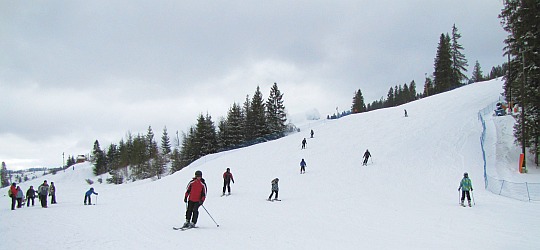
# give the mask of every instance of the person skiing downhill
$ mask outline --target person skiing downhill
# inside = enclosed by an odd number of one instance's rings
[[[363,162],[363,166],[367,166],[367,163],[370,156],[371,158],[371,155],[369,151],[369,150],[366,149],[366,150],[363,156],[364,160]]]
[[[272,187],[272,191],[270,195],[267,200],[269,201],[281,201],[278,198],[279,187],[278,184],[279,180],[280,179],[276,178],[271,181]],[[272,200],[272,197],[275,192],[275,198]]]
[[[312,139],[313,137],[314,139],[314,132],[312,129],[310,133]]]
[[[88,201],[88,205],[92,205],[91,200],[91,195],[93,194],[98,195],[98,193],[94,192],[94,188],[92,186],[85,194],[84,205],[87,205],[87,201]]]
[[[469,179],[467,171],[466,173],[465,171],[464,176],[461,181],[458,190],[459,192],[461,189],[462,194],[461,199],[461,206],[466,206],[464,205],[465,195],[467,198],[469,207],[471,207],[471,199],[470,192],[474,191],[473,190],[472,184],[470,179]]]
[[[222,196],[226,195],[225,194],[226,188],[228,191],[228,195],[232,194],[231,193],[230,182],[232,181],[234,184],[234,179],[232,173],[230,172],[230,168],[227,168],[223,175],[224,183],[223,187],[223,191]]]
[[[305,173],[305,168],[307,165],[307,164],[303,158],[300,163],[300,168],[301,166],[300,171],[300,173],[303,174]]]
[[[199,169],[195,173],[195,177],[188,183],[185,194],[184,198],[184,202],[187,203],[186,214],[186,221],[183,226],[183,228],[190,228],[195,227],[197,222],[199,213],[198,208],[203,205],[203,203],[205,200],[207,192],[207,187],[205,181],[202,177],[202,173]]]
[[[302,149],[305,149],[305,147],[307,143],[306,139],[305,137],[302,141]]]

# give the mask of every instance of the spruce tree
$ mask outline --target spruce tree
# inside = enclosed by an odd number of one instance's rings
[[[471,81],[474,82],[479,82],[484,80],[483,73],[481,69],[481,67],[478,61],[476,61],[472,74]]]
[[[106,165],[106,158],[105,154],[100,147],[99,142],[97,139],[94,144],[92,155],[93,155],[94,165],[93,172],[96,176],[107,172]]]
[[[450,89],[451,85],[453,72],[452,67],[452,63],[450,51],[450,37],[446,34],[441,34],[437,50],[437,53],[434,64],[434,74],[433,72],[434,79],[433,81],[435,93],[439,93],[444,92]]]
[[[537,165],[540,152],[540,58],[539,50],[540,46],[540,31],[539,27],[540,19],[540,1],[534,0],[508,0],[504,2],[504,8],[499,16],[502,20],[503,27],[509,34],[506,40],[505,55],[509,56],[510,60],[507,66],[507,72],[505,86],[505,95],[510,102],[517,102],[524,111],[517,117],[518,121],[514,129],[514,133],[520,144],[530,148],[536,155],[535,160]]]
[[[393,107],[395,104],[395,97],[394,88],[392,87],[391,86],[387,94],[387,98],[386,105],[384,106],[389,107]]]
[[[10,185],[8,178],[8,174],[7,167],[5,162],[2,162],[1,167],[0,174],[1,188],[6,187]]]
[[[466,75],[463,73],[467,71],[467,65],[468,67],[467,61],[465,56],[462,52],[464,49],[462,45],[458,41],[461,37],[455,24],[454,24],[452,28],[451,50],[452,66],[452,80],[451,87],[454,88],[459,86],[463,84],[467,79]]]
[[[268,129],[268,134],[274,137],[280,137],[284,136],[286,124],[285,124],[287,119],[286,114],[285,107],[283,103],[283,95],[278,88],[276,83],[274,83],[270,90],[270,94],[266,102],[266,121]]]
[[[245,136],[248,141],[252,141],[256,139],[259,140],[265,140],[262,138],[268,134],[268,129],[266,125],[265,109],[265,105],[263,99],[263,98],[258,85],[254,95],[249,103],[249,109],[246,116],[246,131],[249,133]]]
[[[167,127],[165,126],[163,130],[162,136],[161,139],[161,148],[163,155],[168,155],[170,152],[171,154],[171,148],[170,139],[167,131]]]
[[[353,101],[351,109],[351,111],[354,115],[354,113],[359,113],[366,112],[366,107],[363,95],[360,88],[357,92],[356,90],[355,93],[353,97]]]

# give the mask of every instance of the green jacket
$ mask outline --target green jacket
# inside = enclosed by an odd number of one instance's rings
[[[464,177],[461,181],[460,184],[460,189],[463,191],[469,191],[473,189],[472,186],[471,180],[468,178]]]

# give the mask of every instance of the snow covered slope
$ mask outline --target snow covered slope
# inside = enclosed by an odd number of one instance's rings
[[[94,187],[99,194],[97,206],[83,206],[84,192],[90,187],[84,180],[91,177],[91,165],[76,165],[74,169],[45,178],[56,183],[58,204],[45,209],[34,207],[9,211],[9,198],[1,197],[0,230],[2,248],[11,249],[458,249],[540,249],[540,218],[537,214],[540,204],[517,201],[492,194],[483,188],[483,164],[479,141],[481,126],[477,118],[477,112],[497,99],[502,90],[502,82],[498,80],[474,84],[397,107],[344,117],[338,120],[311,122],[301,132],[275,141],[204,157],[178,173],[156,181],[147,180],[118,186],[94,183]],[[205,206],[221,227],[216,226],[204,209],[200,209],[199,228],[183,232],[171,230],[184,222],[185,205],[182,201],[186,185],[196,170],[201,170],[210,190]],[[464,171],[469,172],[473,183],[476,206],[465,208],[458,206],[458,185]],[[228,166],[237,182],[232,185],[232,196],[221,197],[222,174]],[[270,180],[280,177],[280,202],[269,202],[265,200],[270,194]],[[374,157],[367,166],[361,166],[362,156],[368,148]],[[299,162],[303,157],[307,163],[306,174],[299,175]],[[308,138],[307,149],[301,150],[301,139]],[[315,138],[309,139],[309,129],[315,130]],[[407,109],[409,117],[403,117],[403,109]],[[36,187],[43,178],[31,182]],[[28,233],[36,237],[29,241]]]

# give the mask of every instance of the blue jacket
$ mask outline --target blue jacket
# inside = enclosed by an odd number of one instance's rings
[[[301,168],[302,167],[305,167],[307,165],[305,161],[303,159],[300,163]]]
[[[94,192],[94,189],[93,188],[89,188],[91,189],[86,192],[86,196],[91,196],[89,195],[94,194],[98,195],[98,193]]]

